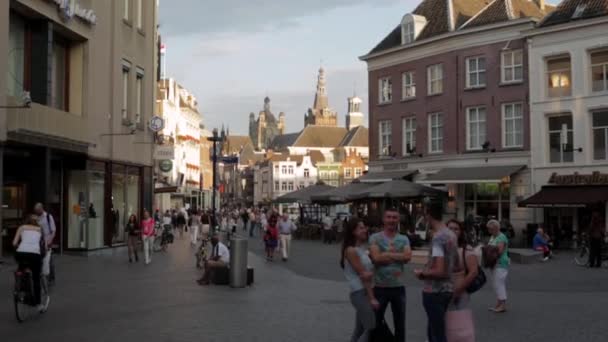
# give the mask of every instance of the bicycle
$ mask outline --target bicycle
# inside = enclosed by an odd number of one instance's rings
[[[26,267],[22,269],[17,269],[14,274],[15,278],[15,285],[13,297],[15,312],[17,321],[20,323],[24,322],[37,305],[35,303],[34,288],[33,275],[30,269]],[[42,314],[47,312],[50,300],[49,291],[49,286],[46,277],[41,273],[41,297],[42,309],[38,312]]]
[[[164,225],[162,231],[160,230],[160,226],[156,226],[156,237],[153,244],[153,252],[167,251],[168,244],[173,243],[174,237],[171,231],[172,229],[171,225]]]
[[[576,265],[585,267],[589,265],[589,259],[590,251],[586,237],[583,235],[580,246],[574,257],[574,261]],[[604,244],[601,251],[601,257],[602,267],[608,267],[608,253],[607,246]]]

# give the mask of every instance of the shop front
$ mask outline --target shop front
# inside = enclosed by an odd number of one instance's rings
[[[510,226],[514,228],[515,232],[523,230],[529,219],[529,214],[526,209],[517,208],[517,200],[529,186],[529,173],[524,165],[506,165],[499,166],[460,167],[444,168],[417,181],[418,183],[431,185],[444,190],[448,192],[448,202],[445,214],[448,218],[456,218],[463,221],[473,218],[479,222],[486,222],[491,219],[495,219],[503,223],[506,227]]]
[[[543,186],[540,191],[519,203],[519,207],[534,208],[542,212],[542,222],[539,222],[555,240],[563,245],[572,246],[574,241],[580,241],[582,233],[586,232],[590,225],[591,219],[594,214],[600,216],[606,225],[608,221],[608,173],[602,173],[597,170],[589,174],[580,174],[576,172],[569,174],[552,173],[546,181],[547,185]]]
[[[130,216],[135,215],[140,221],[144,209],[150,210],[152,193],[150,188],[151,180],[145,179],[151,175],[150,168],[107,161],[87,160],[85,170],[70,170],[66,176],[65,194],[64,198],[67,221],[63,228],[65,232],[63,242],[65,249],[72,251],[88,251],[124,245],[126,243],[125,236],[125,228]]]

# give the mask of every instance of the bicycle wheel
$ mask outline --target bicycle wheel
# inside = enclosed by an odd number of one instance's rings
[[[27,302],[30,300],[27,291],[24,290],[32,287],[27,285],[23,283],[30,279],[22,275],[15,275],[15,288],[13,297],[15,313],[17,321],[21,323],[26,319],[30,310],[30,303]]]
[[[589,252],[588,248],[585,246],[581,246],[575,255],[574,260],[577,265],[581,266],[585,266],[588,264]]]

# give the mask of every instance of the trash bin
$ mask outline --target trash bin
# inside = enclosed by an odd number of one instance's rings
[[[234,288],[242,288],[247,286],[247,273],[248,239],[236,236],[231,239],[230,258],[230,286]]]

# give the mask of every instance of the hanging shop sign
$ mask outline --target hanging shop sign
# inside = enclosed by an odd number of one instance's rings
[[[161,160],[159,163],[159,169],[163,172],[169,172],[172,170],[173,166],[173,162],[170,160]]]
[[[548,182],[549,184],[562,185],[608,185],[608,174],[601,173],[597,171],[590,174],[580,174],[576,172],[571,175],[558,175],[557,173],[553,173]]]
[[[158,116],[155,116],[151,118],[149,122],[149,126],[150,130],[154,132],[158,132],[164,128],[164,119]]]
[[[166,160],[175,159],[175,150],[173,146],[169,145],[156,145],[154,151],[154,157],[153,155],[154,160]]]
[[[80,3],[76,0],[47,0],[56,4],[60,15],[61,19],[66,22],[70,20],[74,17],[76,17],[80,19],[86,23],[91,25],[95,25],[97,20],[95,12],[91,9],[87,9],[80,6]]]

